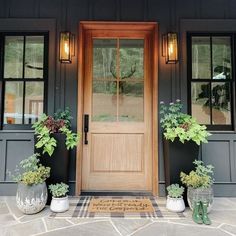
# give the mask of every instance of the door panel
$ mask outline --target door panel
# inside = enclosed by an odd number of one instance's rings
[[[139,172],[143,171],[143,159],[144,155],[143,150],[143,134],[93,134],[91,137],[92,141],[91,146],[92,144],[91,159],[91,172],[96,172],[100,171],[107,172],[129,172],[127,171],[135,172]],[[105,148],[101,148],[105,144],[106,144]]]
[[[87,191],[135,191],[152,191],[152,97],[150,69],[150,36],[148,31],[140,31],[126,32],[119,30],[108,31],[102,30],[88,30],[85,36],[86,45],[85,52],[84,97],[84,114],[89,114],[89,123],[88,144],[83,144],[82,171],[82,190]]]

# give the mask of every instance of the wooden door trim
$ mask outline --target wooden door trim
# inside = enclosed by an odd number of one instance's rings
[[[155,22],[103,22],[85,21],[81,21],[79,25],[79,34],[78,71],[78,94],[77,125],[77,131],[83,135],[83,108],[84,96],[83,89],[84,85],[83,81],[85,70],[85,60],[84,62],[85,54],[85,46],[84,48],[85,40],[85,36],[86,30],[125,30],[130,31],[135,30],[148,31],[151,33],[152,37],[151,54],[152,52],[151,59],[152,85],[153,88],[152,93],[152,144],[152,192],[154,196],[158,196],[158,129],[158,24]],[[82,186],[82,160],[83,152],[82,147],[83,137],[81,140],[77,148],[76,159],[76,195],[80,195]]]

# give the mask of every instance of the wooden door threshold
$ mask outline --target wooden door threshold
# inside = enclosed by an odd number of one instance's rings
[[[81,196],[153,196],[152,192],[138,192],[140,191],[136,192],[119,192],[115,191],[117,192],[105,191],[100,192],[94,191],[83,191],[85,192],[81,192]]]

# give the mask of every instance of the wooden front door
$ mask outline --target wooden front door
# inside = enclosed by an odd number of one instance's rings
[[[153,186],[153,80],[152,65],[151,61],[152,57],[152,32],[133,28],[130,31],[125,28],[117,27],[111,25],[106,29],[87,29],[84,35],[84,63],[83,98],[83,128],[82,161],[82,191],[153,191]]]

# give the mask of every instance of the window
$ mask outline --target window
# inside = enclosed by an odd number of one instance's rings
[[[48,36],[46,33],[28,34],[15,34],[3,33],[0,34],[1,40],[1,59],[2,57],[1,70],[2,98],[1,105],[2,108],[1,125],[4,129],[18,129],[30,128],[32,123],[38,120],[39,116],[45,111],[45,101],[47,74],[47,48]]]
[[[199,123],[207,125],[209,130],[233,130],[233,108],[234,98],[233,93],[234,89],[233,52],[233,43],[234,34],[188,34],[188,71],[189,91],[189,95],[191,103],[189,107],[192,116],[196,118]]]

